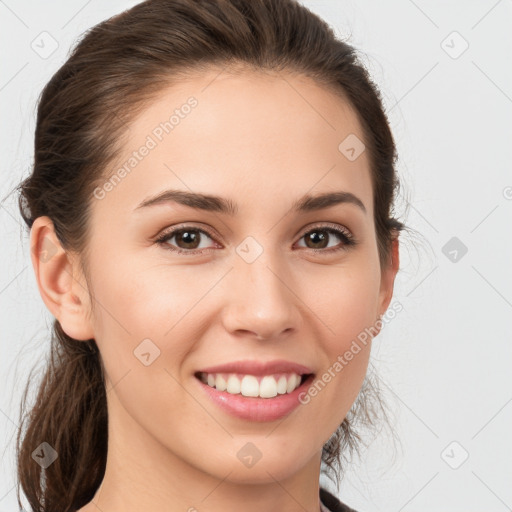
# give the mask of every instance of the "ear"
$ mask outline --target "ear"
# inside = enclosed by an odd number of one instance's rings
[[[31,258],[40,294],[47,308],[60,323],[62,328],[67,335],[78,340],[88,340],[95,337],[89,317],[90,311],[90,304],[87,285],[78,263],[78,258],[67,253],[63,248],[56,234],[52,220],[47,215],[36,218],[31,228],[30,236]]]
[[[387,266],[382,269],[381,274],[381,281],[379,297],[379,314],[383,315],[387,309],[392,299],[395,278],[399,268],[399,241],[398,237],[399,233],[398,232],[393,237],[391,244],[390,258]]]

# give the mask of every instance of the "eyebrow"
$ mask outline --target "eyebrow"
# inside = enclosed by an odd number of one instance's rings
[[[148,198],[141,202],[135,209],[135,211],[147,207],[173,202],[189,207],[205,211],[222,213],[231,216],[235,216],[238,212],[238,205],[229,199],[213,195],[208,195],[180,190],[166,190],[156,195]],[[292,211],[300,213],[304,213],[328,208],[340,204],[352,204],[358,207],[366,214],[366,209],[362,201],[352,193],[344,191],[336,191],[313,195],[307,194],[300,198],[292,204]]]

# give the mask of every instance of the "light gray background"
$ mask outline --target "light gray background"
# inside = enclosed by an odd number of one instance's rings
[[[323,17],[359,50],[376,83],[380,86],[400,154],[399,171],[404,187],[397,209],[407,224],[422,234],[423,238],[405,236],[401,248],[401,268],[393,297],[405,307],[375,340],[372,355],[395,415],[395,428],[402,442],[396,452],[385,431],[350,468],[339,496],[358,511],[475,511],[500,512],[512,508],[512,409],[510,316],[512,305],[512,248],[510,239],[512,211],[512,1],[445,1],[311,0],[302,2]],[[100,21],[139,2],[115,0],[30,1],[0,0],[1,194],[2,200],[29,171],[32,158],[36,100],[43,86],[65,60],[71,45],[83,31]],[[1,244],[0,302],[1,336],[0,376],[2,383],[0,418],[2,461],[0,477],[0,512],[17,510],[15,498],[14,438],[20,394],[34,362],[41,367],[49,342],[48,329],[51,319],[38,292],[14,195],[10,195],[0,206]],[[44,59],[30,47],[42,39],[45,30],[59,43],[55,53]],[[443,248],[453,236],[468,249],[465,255],[449,253],[454,247]]]

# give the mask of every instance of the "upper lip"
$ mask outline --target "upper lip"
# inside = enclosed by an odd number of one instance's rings
[[[281,373],[295,373],[299,375],[310,374],[314,372],[311,369],[301,364],[284,360],[277,360],[265,362],[253,360],[241,360],[201,369],[199,372],[212,374],[215,373],[235,373],[251,375],[267,375]]]

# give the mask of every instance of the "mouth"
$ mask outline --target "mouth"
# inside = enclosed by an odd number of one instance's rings
[[[269,376],[270,375],[256,376],[252,375],[220,374],[213,375],[202,372],[196,372],[194,376],[200,388],[206,396],[220,411],[238,419],[254,422],[269,422],[284,418],[302,404],[301,397],[306,393],[314,379],[314,373],[299,374],[290,374],[290,379],[286,378],[286,389],[282,374],[276,382],[277,375]],[[220,385],[217,389],[217,379]]]
[[[201,382],[217,391],[227,393],[231,395],[240,395],[246,398],[252,398],[267,399],[276,397],[280,395],[288,395],[292,393],[310,379],[314,378],[315,373],[306,373],[300,374],[292,372],[263,375],[257,375],[234,373],[208,373],[199,371],[194,373],[194,377]]]

